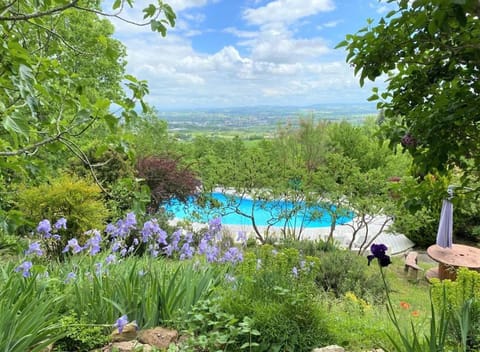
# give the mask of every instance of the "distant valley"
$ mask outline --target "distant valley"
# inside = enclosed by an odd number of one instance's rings
[[[169,131],[180,135],[190,135],[198,133],[223,134],[257,134],[266,135],[278,126],[288,123],[295,125],[302,118],[311,118],[318,120],[338,121],[345,120],[354,123],[361,123],[368,117],[376,117],[377,113],[373,104],[324,104],[305,107],[287,107],[269,106],[226,108],[168,111],[157,111],[159,117],[167,122]]]

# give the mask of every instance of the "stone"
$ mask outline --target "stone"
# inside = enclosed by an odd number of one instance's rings
[[[131,352],[135,351],[149,352],[153,350],[151,346],[142,344],[135,340],[131,340],[133,341],[127,341],[112,343],[108,350],[108,351],[125,352]]]
[[[111,341],[114,342],[119,342],[135,340],[137,337],[137,327],[135,323],[131,323],[126,325],[121,333],[118,332],[118,329],[116,329],[112,332],[111,337]]]
[[[168,329],[161,327],[157,327],[152,329],[141,330],[138,334],[138,339],[141,343],[150,345],[159,349],[167,349],[171,343],[175,343],[178,339],[178,332],[175,330]]]
[[[311,352],[345,352],[345,350],[343,347],[336,345],[333,345],[329,346],[320,348],[316,348]]]

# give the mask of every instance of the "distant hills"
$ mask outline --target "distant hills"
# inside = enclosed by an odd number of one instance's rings
[[[376,116],[377,112],[374,104],[318,104],[304,107],[286,106],[263,106],[220,108],[205,108],[162,111],[157,108],[158,117],[168,122],[169,131],[188,132],[225,132],[229,131],[264,132],[274,127],[288,123],[297,124],[300,118],[310,118],[333,121],[346,120],[353,123],[361,123],[367,116]]]

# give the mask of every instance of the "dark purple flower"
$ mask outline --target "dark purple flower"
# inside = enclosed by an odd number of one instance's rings
[[[370,249],[372,254],[367,256],[368,261],[368,265],[370,265],[371,261],[376,258],[377,259],[380,266],[384,267],[388,266],[391,262],[390,257],[385,253],[388,249],[386,245],[382,244],[372,244],[371,248]]]

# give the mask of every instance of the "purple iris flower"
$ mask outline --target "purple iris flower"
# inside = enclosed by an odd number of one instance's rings
[[[118,330],[119,333],[122,333],[124,328],[128,323],[128,319],[127,315],[122,315],[121,317],[117,319],[115,324],[114,325]]]
[[[45,220],[40,221],[37,227],[37,232],[41,234],[44,238],[48,238],[51,237],[51,230],[52,230],[50,222],[48,219],[43,219]]]
[[[31,261],[25,261],[16,268],[15,269],[16,272],[22,271],[23,278],[24,277],[30,277],[31,275],[30,271],[32,267],[33,266]]]
[[[38,256],[42,256],[43,255],[43,251],[42,250],[39,242],[38,241],[30,244],[28,250],[26,250],[25,254],[28,255],[33,254]]]
[[[391,260],[389,256],[385,253],[388,249],[386,245],[382,244],[372,244],[370,250],[372,254],[367,256],[368,261],[368,265],[370,265],[371,261],[376,258],[378,262],[381,267],[385,267],[391,264]]]
[[[73,253],[76,254],[82,251],[84,249],[78,244],[78,240],[75,238],[71,238],[73,239],[70,239],[64,249],[63,249],[62,253],[65,253],[72,249]]]
[[[63,217],[59,218],[61,219],[56,220],[58,221],[54,224],[54,228],[57,230],[64,229],[66,229],[67,220]]]

